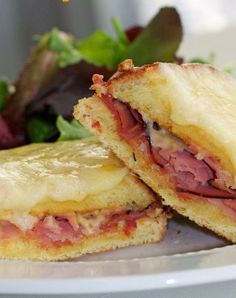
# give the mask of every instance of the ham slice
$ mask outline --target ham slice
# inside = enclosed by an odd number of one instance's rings
[[[152,155],[155,162],[157,164],[162,167],[163,167],[168,164],[168,156],[166,159],[166,156],[161,154],[162,149],[158,148],[156,148],[152,146],[151,149]]]
[[[138,220],[138,219],[146,216],[147,214],[147,210],[142,210],[144,211],[134,211],[126,213],[115,214],[111,215],[110,219],[105,223],[103,224],[101,229],[104,231],[108,231],[114,228],[117,228],[120,223],[124,224],[123,225],[123,229],[126,235],[130,235],[135,229],[137,227],[136,220]]]
[[[65,217],[55,217],[49,215],[39,221],[38,222],[31,233],[34,239],[35,238],[40,239],[40,244],[44,247],[49,247],[53,245],[57,246],[61,246],[83,238],[82,234],[77,231],[75,231],[71,224],[69,222]]]
[[[154,217],[158,209],[154,202],[151,207],[140,211],[131,210],[127,211],[114,212],[106,210],[98,210],[93,213],[80,214],[75,212],[69,213],[62,216],[47,215],[38,219],[34,226],[27,230],[22,230],[18,227],[9,221],[3,220],[0,221],[0,240],[5,240],[20,236],[37,241],[43,248],[54,247],[60,247],[65,245],[69,245],[73,243],[78,243],[91,236],[96,236],[107,232],[120,230],[118,231],[128,236],[129,236],[134,232],[137,227],[137,220],[141,218]]]
[[[103,100],[112,112],[116,119],[117,123],[117,129],[120,135],[127,141],[129,141],[135,138],[136,139],[144,137],[144,132],[145,124],[141,116],[138,112],[133,109],[132,109],[127,105],[119,101],[114,99],[112,96],[108,95],[104,95],[102,98]]]
[[[196,159],[194,155],[190,153],[185,150],[181,151],[183,152],[176,152],[170,155],[169,163],[173,166],[175,172],[187,172],[191,173],[194,177],[194,180],[200,183],[204,184],[208,182],[210,180],[214,179],[214,173],[210,167],[202,160],[200,160]]]
[[[30,233],[31,237],[39,239],[40,243],[43,247],[60,246],[72,243],[81,241],[85,238],[92,235],[97,234],[108,232],[114,229],[117,229],[121,222],[123,225],[123,230],[126,235],[130,235],[134,231],[136,227],[136,220],[142,217],[147,216],[146,210],[142,211],[133,211],[128,214],[125,212],[104,215],[104,219],[99,221],[99,225],[95,219],[96,224],[90,227],[90,232],[82,225],[86,224],[83,221],[79,222],[76,219],[75,213],[66,215],[62,217],[48,215],[39,221],[34,228]],[[83,215],[84,220],[89,220],[88,214]]]
[[[169,176],[170,181],[175,185],[177,193],[187,193],[191,195],[208,198],[223,199],[230,199],[231,204],[236,208],[236,201],[232,201],[236,198],[236,192],[230,186],[229,176],[220,174],[223,172],[214,161],[214,160],[208,157],[200,159],[199,157],[199,153],[195,153],[185,145],[186,149],[182,149],[164,148],[152,145],[150,141],[150,137],[146,129],[146,125],[140,113],[132,108],[127,104],[121,102],[117,99],[114,98],[109,94],[101,96],[103,101],[112,113],[117,123],[117,131],[120,136],[131,145],[139,146],[140,149],[148,160],[156,164],[160,167],[162,172]]]
[[[8,221],[4,220],[1,220],[0,223],[0,238],[1,240],[5,240],[13,238],[18,236],[19,234],[20,236],[20,230],[13,224]]]

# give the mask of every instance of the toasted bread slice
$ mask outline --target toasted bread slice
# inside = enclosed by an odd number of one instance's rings
[[[236,207],[235,182],[236,156],[234,152],[236,145],[236,122],[233,111],[236,111],[236,80],[228,75],[208,66],[193,64],[180,65],[164,63],[156,63],[137,68],[133,67],[132,61],[125,61],[120,67],[118,72],[107,82],[103,82],[101,77],[95,75],[93,88],[97,91],[93,97],[80,100],[74,110],[74,115],[83,125],[100,138],[103,143],[114,151],[145,183],[162,196],[164,204],[169,205],[182,214],[199,224],[236,243]],[[169,149],[176,159],[176,154],[184,151],[186,156],[199,163],[209,177],[205,181],[195,180],[198,187],[197,191],[183,188],[184,181],[176,183],[174,176],[189,173],[189,169],[184,169],[185,164],[178,164],[179,170],[174,169],[174,174],[167,173],[164,165],[170,165],[170,154],[161,165],[153,156],[153,149]],[[159,132],[150,135],[150,123],[155,123],[158,127]],[[121,111],[125,109],[132,119],[127,122]],[[198,189],[205,188],[203,193],[198,193]],[[152,153],[150,158],[147,153],[148,149]],[[213,179],[216,184],[210,184]],[[117,113],[116,106],[120,105]],[[132,121],[136,124],[132,128]],[[126,130],[121,125],[127,126]],[[134,134],[135,128],[138,134]],[[145,141],[143,146],[143,137]]]

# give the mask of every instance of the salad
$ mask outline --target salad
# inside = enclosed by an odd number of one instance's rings
[[[55,28],[39,37],[37,43],[33,49],[30,56],[23,67],[14,83],[8,83],[6,79],[0,79],[0,149],[5,149],[36,142],[50,142],[85,138],[91,135],[77,121],[72,119],[72,108],[79,98],[91,96],[92,91],[88,91],[91,84],[91,78],[94,73],[103,74],[105,79],[109,78],[116,70],[118,64],[126,58],[132,58],[136,66],[156,62],[154,61],[182,63],[184,59],[176,55],[183,36],[183,31],[180,16],[174,7],[163,7],[145,27],[137,26],[124,30],[118,18],[112,18],[112,24],[115,34],[115,38],[103,31],[99,30],[82,40],[78,40],[70,34]],[[205,63],[214,63],[212,54],[208,61],[200,58],[195,58],[190,62]]]

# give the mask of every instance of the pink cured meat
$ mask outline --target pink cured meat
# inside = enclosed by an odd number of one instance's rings
[[[132,145],[135,143],[139,145],[146,158],[160,166],[162,170],[168,175],[170,180],[174,183],[178,192],[193,194],[196,196],[208,198],[226,199],[231,199],[231,205],[234,204],[236,209],[236,202],[232,201],[236,198],[236,191],[229,188],[220,189],[220,187],[213,183],[215,179],[220,179],[217,176],[221,169],[215,170],[219,166],[215,163],[212,167],[212,159],[210,164],[204,159],[201,160],[197,159],[196,155],[189,150],[175,151],[158,147],[154,147],[151,145],[150,138],[146,130],[146,125],[142,118],[141,114],[137,111],[133,109],[128,105],[114,98],[110,94],[102,95],[102,100],[113,114],[117,124],[117,131],[122,138]],[[230,183],[225,182],[226,185]]]

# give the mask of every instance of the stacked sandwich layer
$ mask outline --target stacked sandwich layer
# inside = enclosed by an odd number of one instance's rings
[[[1,188],[0,201],[1,205],[0,220],[0,256],[4,258],[50,260],[56,260],[75,257],[88,253],[113,249],[126,246],[160,241],[165,233],[168,214],[161,207],[154,193],[129,171],[109,150],[103,147],[94,137],[83,141],[73,141],[50,144],[36,144],[0,152],[0,182]]]
[[[164,202],[201,225],[207,227],[231,240],[236,242],[236,202],[235,171],[236,167],[235,156],[235,137],[236,123],[234,115],[236,108],[236,81],[231,77],[208,66],[192,64],[182,65],[159,63],[138,68],[134,68],[131,61],[127,60],[120,66],[119,70],[106,84],[98,74],[93,77],[96,94],[92,98],[81,100],[75,110],[74,115],[106,144],[136,173],[155,191],[163,197]]]

